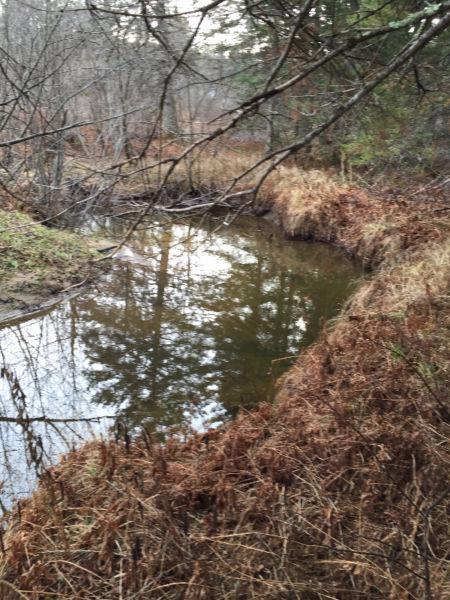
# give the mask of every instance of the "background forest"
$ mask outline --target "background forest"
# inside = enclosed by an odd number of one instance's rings
[[[449,3],[418,0],[232,0],[168,2],[161,0],[112,1],[69,0],[2,0],[0,20],[1,57],[0,74],[0,184],[5,195],[17,197],[48,215],[61,200],[80,199],[80,191],[91,200],[120,187],[146,189],[165,178],[186,179],[186,161],[192,189],[196,179],[207,180],[208,158],[222,151],[234,152],[234,176],[244,170],[241,157],[256,156],[269,167],[293,155],[302,167],[332,167],[351,180],[356,169],[361,182],[385,182],[385,177],[444,180],[448,162],[445,142],[449,134]],[[124,184],[132,173],[135,184]]]

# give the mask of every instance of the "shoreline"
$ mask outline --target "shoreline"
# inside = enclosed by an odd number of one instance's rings
[[[31,302],[26,302],[23,307],[19,306],[0,306],[0,326],[12,321],[29,318],[43,311],[49,310],[60,303],[72,298],[87,288],[101,277],[103,270],[99,265],[91,262],[79,265],[84,276],[83,280],[77,282],[77,276],[71,285],[59,290],[40,287],[39,291],[33,293],[33,298]],[[361,258],[354,254],[349,248],[330,241],[311,237],[293,237],[288,235],[276,213],[271,209],[261,214],[257,206],[253,211],[246,213],[246,216],[252,216],[253,218],[266,220],[270,223],[279,231],[280,235],[284,235],[289,239],[331,245],[350,259],[361,262]],[[95,258],[95,253],[101,253],[116,247],[108,242],[98,244],[98,240],[93,240],[88,237],[80,236],[70,230],[60,230],[56,228],[50,230],[56,237],[60,233],[71,236],[75,240],[82,244],[92,252],[91,259]],[[44,226],[30,221],[30,227],[40,228]],[[17,304],[21,303],[20,288],[17,293],[18,299]],[[29,274],[32,279],[39,271],[38,267],[34,273]],[[97,271],[97,274],[93,273],[93,269]],[[369,264],[364,267],[370,268]]]
[[[1,281],[0,306],[0,324],[10,319],[20,318],[48,308],[62,300],[71,290],[91,281],[97,268],[94,263],[95,249],[90,241],[83,237],[71,232],[44,227],[22,212],[0,210],[0,277]]]
[[[42,311],[48,310],[67,299],[71,298],[96,280],[105,270],[96,259],[98,254],[103,251],[101,242],[70,231],[47,227],[35,222],[27,214],[17,211],[8,211],[0,210],[0,224],[5,225],[0,232],[0,248],[4,243],[0,257],[0,272],[2,287],[0,298],[0,326],[10,321],[27,318]]]
[[[105,597],[117,591],[117,574],[122,573],[121,590],[135,590],[139,597],[158,598],[163,585],[172,599],[182,590],[188,598],[217,597],[239,593],[240,598],[278,599],[300,594],[315,600],[325,596],[349,599],[416,598],[430,581],[436,598],[445,591],[446,548],[445,511],[446,449],[443,443],[447,429],[445,385],[449,375],[448,284],[450,272],[449,219],[435,220],[433,209],[375,198],[363,191],[311,182],[307,195],[292,171],[284,170],[272,189],[270,210],[288,237],[324,241],[342,248],[374,270],[372,278],[356,291],[331,331],[324,332],[285,375],[275,405],[262,404],[225,427],[160,445],[145,434],[133,441],[122,439],[90,442],[68,454],[58,465],[49,469],[35,493],[10,514],[1,564],[4,581],[29,592],[72,594],[74,589]],[[86,569],[93,574],[82,585],[79,574]],[[54,547],[61,548],[56,558],[50,558]]]

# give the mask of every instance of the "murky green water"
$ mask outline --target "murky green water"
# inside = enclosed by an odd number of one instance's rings
[[[335,315],[355,285],[359,270],[339,252],[319,244],[285,241],[269,223],[252,218],[243,218],[229,226],[215,231],[219,221],[149,226],[137,232],[108,275],[93,288],[51,310],[4,326],[0,331],[0,360],[18,380],[25,397],[12,397],[8,380],[0,379],[0,412],[8,416],[84,419],[101,416],[100,423],[74,422],[67,425],[32,424],[34,443],[44,462],[94,431],[106,430],[116,418],[131,429],[143,423],[162,436],[171,426],[209,427],[235,415],[237,411],[273,397],[275,380],[292,364],[293,356],[315,339],[324,321]],[[29,435],[23,426],[0,423],[4,479],[17,494],[24,490],[30,447],[23,439]],[[121,239],[125,226],[117,221],[101,226],[109,239]]]

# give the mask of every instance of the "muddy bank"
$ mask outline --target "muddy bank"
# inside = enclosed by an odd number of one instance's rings
[[[432,201],[421,206],[369,196],[363,191],[340,187],[322,177],[281,170],[281,176],[270,184],[267,206],[289,236],[330,242],[344,248],[376,269],[373,278],[355,294],[338,323],[304,354],[286,377],[276,403],[239,416],[230,426],[181,441],[175,438],[162,447],[146,433],[133,442],[124,431],[111,440],[92,442],[66,456],[60,465],[46,472],[36,493],[12,512],[3,541],[2,573],[4,589],[14,597],[13,588],[34,597],[56,594],[60,597],[209,598],[321,599],[329,597],[343,600],[445,598],[448,552],[445,514],[448,503],[447,470],[449,347],[449,309],[450,241],[446,212],[438,213]]]
[[[102,270],[96,261],[99,255],[95,248],[96,244],[79,235],[55,229],[50,229],[35,222],[28,216],[16,211],[6,211],[0,210],[0,322],[49,307],[61,300],[70,296],[77,288],[93,279]]]

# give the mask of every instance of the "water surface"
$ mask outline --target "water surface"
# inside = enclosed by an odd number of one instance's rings
[[[99,421],[24,425],[0,423],[0,442],[3,448],[0,471],[6,493],[24,493],[28,490],[30,454],[46,463],[62,451],[119,420],[130,430],[143,424],[161,436],[173,427],[205,428],[233,417],[238,411],[274,397],[274,381],[291,365],[295,355],[315,339],[324,322],[335,315],[356,284],[359,270],[339,252],[324,245],[287,241],[267,222],[249,217],[217,230],[218,220],[201,223],[150,223],[137,232],[110,271],[96,286],[48,311],[5,325],[0,331],[0,363],[8,368],[8,376],[0,379],[0,410],[3,416],[85,419],[100,417]],[[117,220],[90,226],[112,240],[121,238],[127,225]]]

